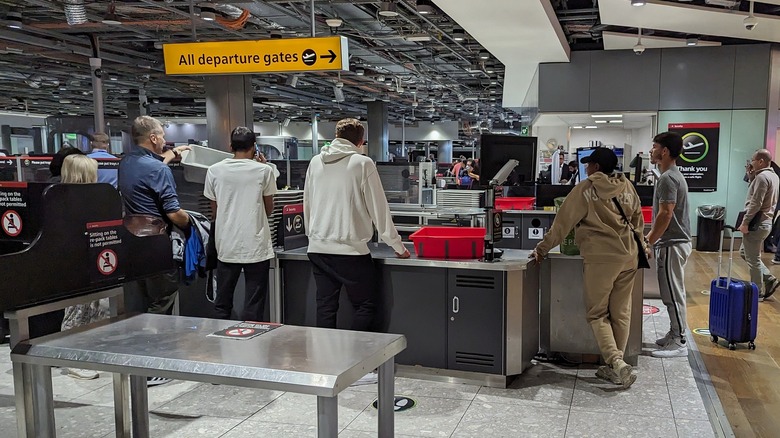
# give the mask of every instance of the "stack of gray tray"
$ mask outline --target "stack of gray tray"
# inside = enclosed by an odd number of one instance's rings
[[[476,208],[480,207],[480,198],[484,192],[480,190],[463,190],[457,189],[455,190],[438,190],[437,192],[436,203],[438,208]]]
[[[274,209],[272,214],[269,218],[269,223],[273,244],[273,246],[282,246],[278,236],[279,229],[282,219],[283,208],[285,205],[302,204],[303,202],[303,190],[279,190],[274,197]]]

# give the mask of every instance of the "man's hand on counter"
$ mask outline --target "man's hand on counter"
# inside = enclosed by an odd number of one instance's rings
[[[404,249],[404,252],[400,254],[396,252],[395,254],[397,258],[403,259],[407,259],[410,258],[411,255],[408,249]]]
[[[530,255],[529,259],[530,258],[532,259],[538,264],[540,264],[542,261],[544,257],[539,254],[535,249]]]

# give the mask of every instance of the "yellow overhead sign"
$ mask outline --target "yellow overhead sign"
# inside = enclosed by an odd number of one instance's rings
[[[250,41],[237,41],[169,44],[163,45],[166,75],[191,75],[234,74],[348,70],[348,43],[345,37],[336,36],[319,38],[273,39]]]

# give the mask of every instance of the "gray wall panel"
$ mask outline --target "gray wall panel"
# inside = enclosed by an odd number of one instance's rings
[[[734,82],[735,46],[715,47],[663,49],[661,57],[660,93],[660,110],[731,109],[734,95]]]
[[[640,56],[635,55],[632,51],[597,51],[592,53],[591,58],[590,91],[590,111],[654,111],[658,109],[660,90],[660,50],[648,50]]]
[[[754,45],[736,46],[736,55],[733,105],[733,109],[767,109],[770,68],[770,44]]]
[[[539,64],[539,111],[544,112],[585,112],[589,111],[590,64],[591,52],[572,52],[570,63],[557,63]]]

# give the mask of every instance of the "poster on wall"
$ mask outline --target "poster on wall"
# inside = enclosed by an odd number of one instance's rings
[[[667,126],[669,131],[678,133],[683,138],[683,150],[676,163],[686,180],[690,192],[714,192],[717,188],[718,152],[720,128],[720,123],[671,123]]]

